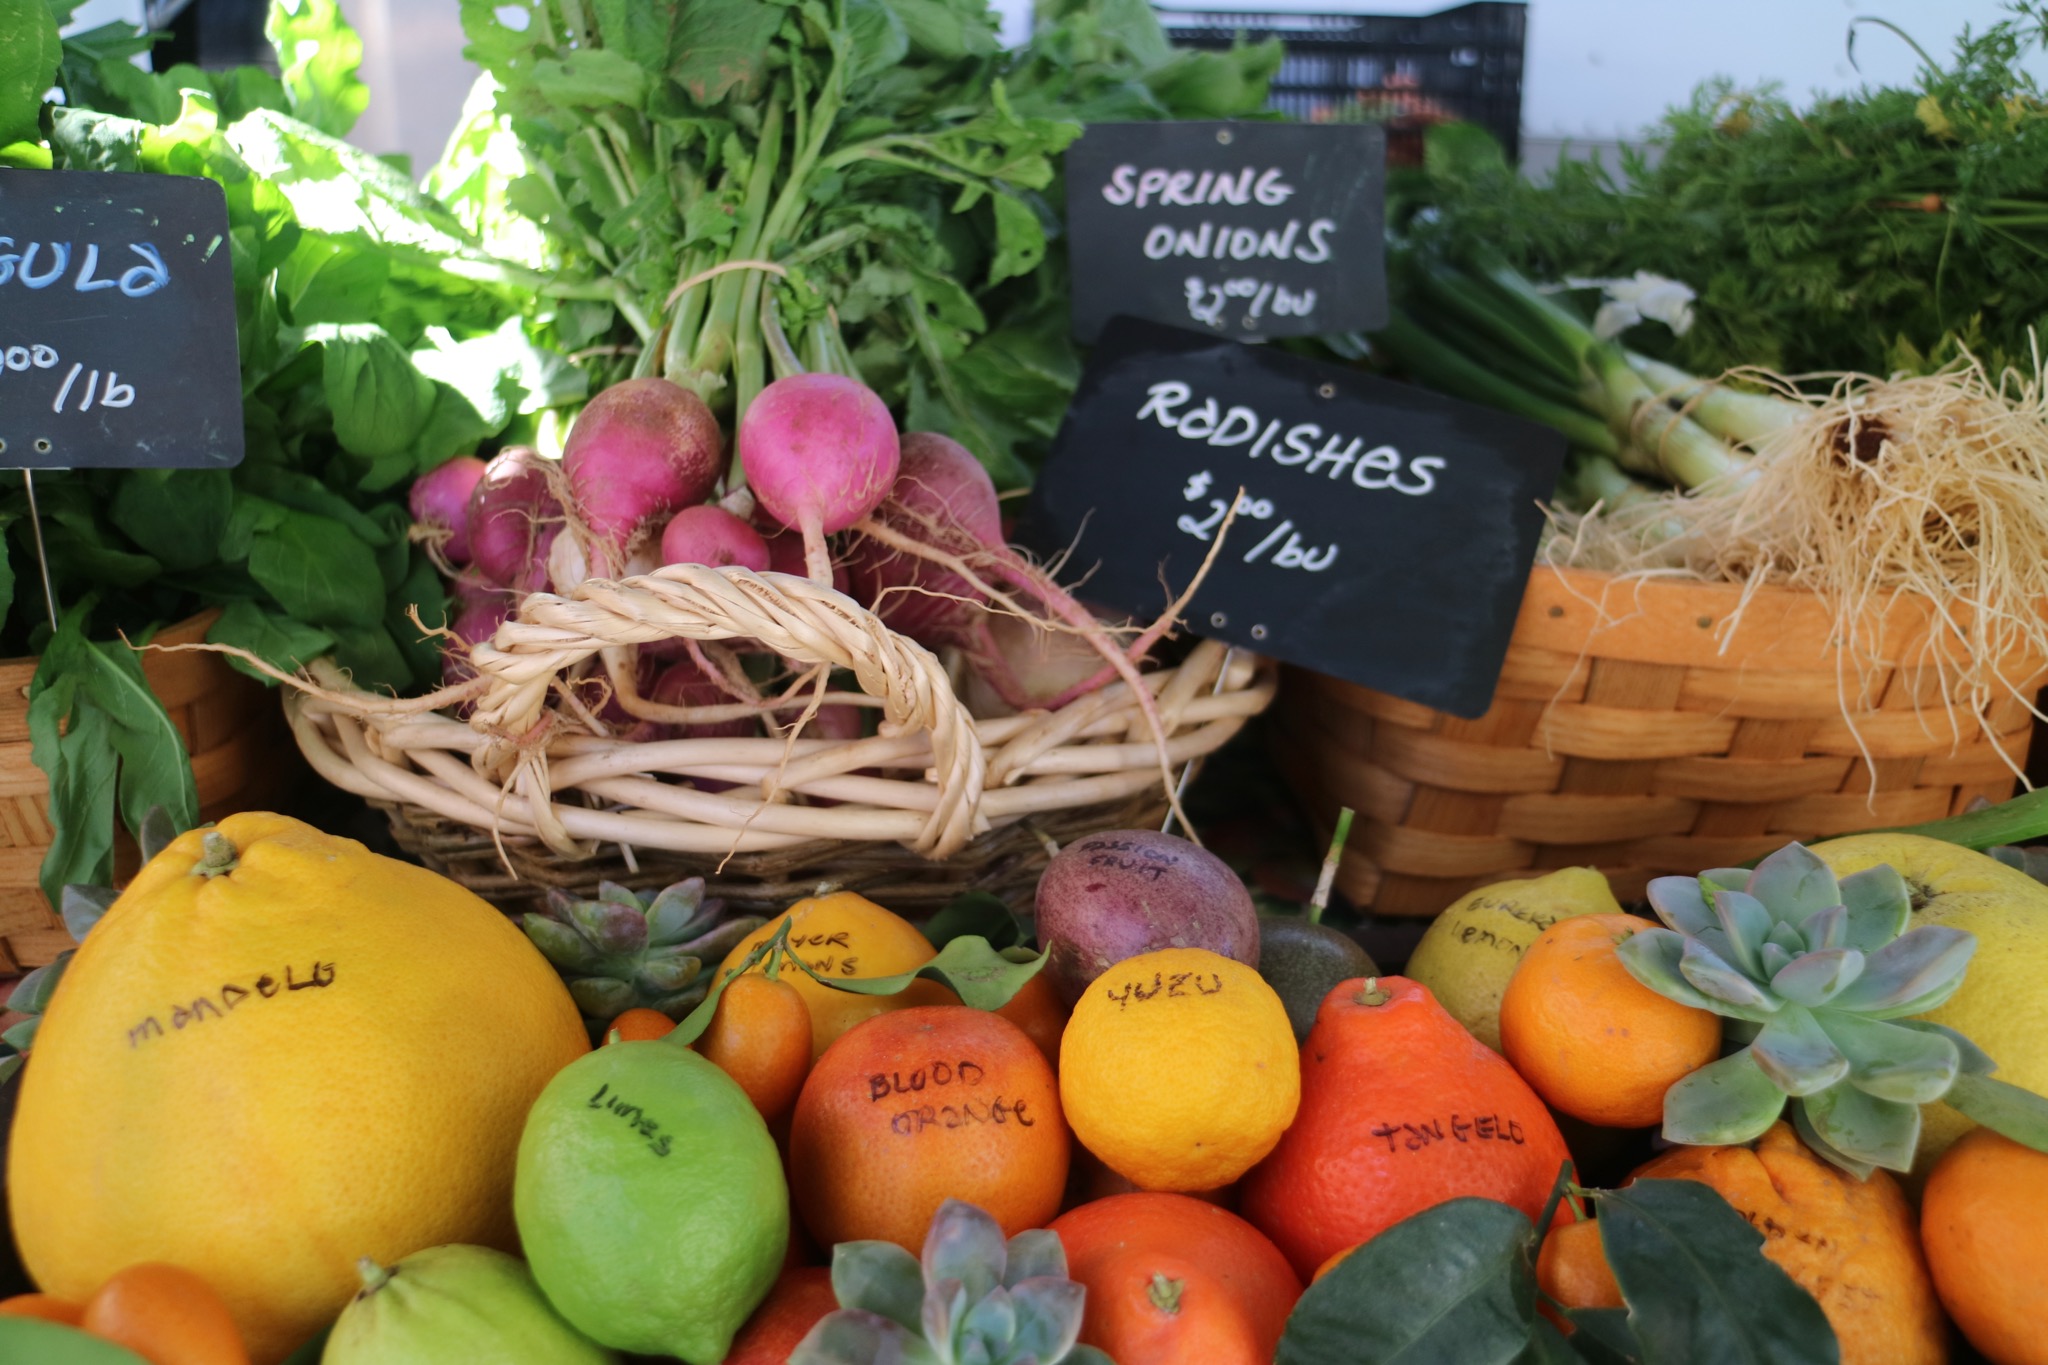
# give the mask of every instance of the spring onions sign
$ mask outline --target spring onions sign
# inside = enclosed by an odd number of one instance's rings
[[[1226,122],[1095,124],[1065,154],[1074,335],[1091,342],[1112,315],[1127,314],[1246,341],[1378,327],[1387,316],[1382,246],[1384,133],[1375,125],[1303,125]]]
[[[1551,494],[1565,454],[1564,438],[1550,429],[1340,366],[1130,318],[1117,318],[1103,332],[1034,493],[1025,525],[1026,540],[1046,555],[1073,547],[1071,571],[1088,575],[1081,596],[1149,620],[1215,556],[1184,617],[1196,632],[1457,714],[1476,717],[1488,708],[1542,528],[1539,501]]]
[[[236,314],[225,198],[221,186],[205,178],[146,174],[0,169],[0,468],[166,467],[225,468],[241,462],[243,438]]]

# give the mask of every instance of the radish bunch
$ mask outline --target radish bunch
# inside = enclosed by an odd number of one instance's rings
[[[930,432],[900,435],[883,401],[857,380],[830,373],[794,373],[767,385],[740,416],[734,442],[744,487],[720,488],[728,459],[719,423],[697,393],[656,376],[629,380],[598,393],[571,428],[558,463],[527,447],[509,447],[486,463],[465,457],[423,476],[411,490],[417,537],[436,547],[466,603],[448,645],[450,683],[471,676],[466,656],[528,592],[572,592],[586,577],[619,578],[677,563],[800,577],[847,592],[902,635],[965,658],[983,709],[1054,708],[1118,676],[1135,687],[1158,732],[1135,662],[1151,635],[1129,650],[1049,575],[1006,544],[996,489],[977,458],[953,440]],[[585,724],[636,740],[773,734],[800,718],[806,697],[775,686],[804,672],[747,641],[702,644],[676,640],[605,650],[582,675],[564,681],[564,707]],[[857,707],[830,704],[806,723],[813,736],[858,738],[862,714]]]

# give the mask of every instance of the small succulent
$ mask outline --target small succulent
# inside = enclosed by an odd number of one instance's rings
[[[1028,1230],[1005,1242],[999,1225],[983,1209],[950,1199],[938,1211],[927,1234],[921,1261],[891,1242],[845,1242],[834,1248],[831,1282],[841,1307],[820,1320],[789,1357],[789,1365],[1058,1365],[1114,1365],[1105,1353],[1076,1343],[1083,1317],[1085,1287],[1067,1278],[1065,1252],[1056,1232]]]
[[[1683,1078],[1665,1096],[1664,1137],[1689,1144],[1741,1143],[1764,1133],[1791,1101],[1793,1121],[1810,1146],[1836,1164],[1861,1176],[1874,1167],[1907,1171],[1916,1152],[1923,1104],[1944,1098],[1960,1074],[1990,1072],[1992,1061],[1957,1031],[1910,1017],[1938,1007],[1956,991],[1976,945],[1973,934],[1944,925],[1910,928],[1911,894],[1897,870],[1882,864],[1840,879],[1812,852],[1795,842],[1748,869],[1721,869],[1651,881],[1647,896],[1666,929],[1644,929],[1619,947],[1620,958],[1635,979],[1666,997],[1724,1016],[1726,1039],[1741,1049]]]
[[[526,934],[562,975],[581,1012],[599,1028],[632,1007],[653,1008],[676,1020],[703,999],[711,984],[713,969],[741,939],[765,922],[757,916],[726,916],[723,901],[705,898],[703,878],[691,878],[655,892],[638,893],[616,883],[602,882],[595,899],[579,900],[556,888],[549,891],[545,913],[527,913],[522,920]]]

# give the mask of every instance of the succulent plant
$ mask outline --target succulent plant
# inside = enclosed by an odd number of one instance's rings
[[[1861,1176],[1874,1167],[1907,1171],[1916,1153],[1923,1104],[1945,1097],[1959,1075],[1989,1073],[1993,1062],[1962,1035],[1938,1024],[1909,1018],[1937,1007],[1957,991],[1976,944],[1973,934],[1940,924],[1910,928],[1910,890],[1897,870],[1882,864],[1840,879],[1812,852],[1795,842],[1748,869],[1712,869],[1696,877],[1662,877],[1649,883],[1648,899],[1667,928],[1643,930],[1619,947],[1620,958],[1635,979],[1666,997],[1724,1016],[1726,1039],[1741,1048],[1676,1083],[1665,1096],[1664,1137],[1684,1144],[1747,1142],[1764,1132],[1790,1104],[1800,1134],[1820,1155]]]
[[[600,1027],[631,1007],[653,1008],[676,1020],[703,999],[711,984],[712,971],[741,939],[765,922],[758,916],[726,916],[723,901],[705,898],[703,878],[690,878],[655,892],[638,893],[616,883],[602,882],[595,899],[579,900],[558,889],[549,890],[545,913],[529,913],[522,919],[526,934],[563,976],[582,1014]]]
[[[1005,1242],[999,1225],[983,1209],[948,1199],[933,1219],[919,1260],[894,1243],[871,1241],[843,1243],[834,1248],[831,1281],[841,1307],[820,1320],[789,1357],[789,1365],[1090,1365],[1114,1365],[1106,1354],[1076,1343],[1082,1319],[1085,1287],[1068,1279],[1064,1250],[1056,1232],[1028,1230]]]

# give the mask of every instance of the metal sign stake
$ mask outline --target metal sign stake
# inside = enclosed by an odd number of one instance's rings
[[[31,470],[23,467],[22,472],[47,613],[53,630],[57,629],[59,621],[38,507]]]

